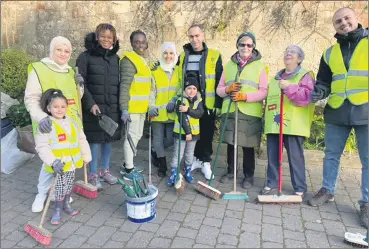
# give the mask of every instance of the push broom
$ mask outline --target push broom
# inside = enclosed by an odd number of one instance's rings
[[[302,197],[298,195],[283,195],[282,190],[282,177],[283,145],[283,102],[284,98],[283,93],[281,90],[280,97],[280,106],[279,127],[279,146],[278,159],[279,163],[278,174],[278,191],[277,195],[258,195],[258,201],[262,203],[301,203],[302,201]]]
[[[347,232],[344,234],[345,240],[346,243],[354,247],[364,248],[368,248],[368,230],[366,236],[363,235],[359,233],[353,233]]]
[[[236,189],[237,181],[237,148],[238,128],[238,105],[236,101],[235,104],[235,128],[234,147],[234,190],[228,193],[224,193],[222,196],[222,199],[231,200],[233,199],[238,200],[246,200],[248,199],[248,195],[245,193],[239,192],[238,193]]]
[[[97,187],[87,182],[87,166],[84,162],[84,181],[80,180],[76,181],[73,187],[73,192],[90,199],[93,199],[97,197],[98,191]],[[81,122],[82,124],[82,111],[81,98],[79,89],[79,85],[77,83],[77,91],[79,108],[78,109]],[[76,67],[76,74],[78,74],[78,67]]]
[[[178,151],[177,156],[178,156],[176,173],[176,177],[174,187],[175,185],[176,190],[178,195],[182,195],[184,192],[185,185],[183,177],[180,170],[180,165],[181,161],[180,154],[181,147],[182,127],[183,120],[182,113],[179,114],[181,114],[179,118],[180,119],[180,123],[178,139]],[[181,100],[180,105],[181,103],[182,105],[184,96],[183,97],[184,85],[184,74],[185,70],[183,70],[182,78],[181,83]]]
[[[58,173],[54,178],[48,196],[43,212],[41,218],[40,224],[36,224],[35,222],[31,221],[27,223],[24,227],[24,231],[30,235],[32,237],[38,242],[44,245],[50,245],[51,241],[52,233],[43,227],[44,220],[51,200],[51,196],[53,195],[55,188],[56,181],[59,175]]]
[[[217,162],[220,149],[223,139],[226,126],[232,101],[230,100],[228,105],[226,114],[224,122],[222,128],[221,126],[221,131],[219,141],[217,147],[216,154],[214,162],[212,169],[212,173],[208,184],[205,183],[199,180],[195,186],[195,189],[199,192],[215,200],[219,199],[221,195],[220,191],[212,187],[211,186],[212,181],[214,176],[214,172],[216,168],[216,164]]]

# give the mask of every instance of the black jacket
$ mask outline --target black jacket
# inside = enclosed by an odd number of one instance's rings
[[[80,54],[76,62],[76,66],[78,66],[79,72],[83,77],[85,81],[85,90],[82,99],[84,132],[85,132],[88,142],[93,143],[106,143],[115,141],[120,139],[121,133],[121,124],[119,106],[119,56],[116,54],[119,49],[119,45],[118,41],[116,42],[111,50],[105,49],[100,46],[96,39],[95,33],[88,33],[85,38],[85,45],[86,51]],[[119,124],[118,129],[112,137],[103,130],[101,128],[98,123],[98,118],[91,113],[91,108],[94,104],[98,105],[102,113],[107,115]]]
[[[200,84],[200,91],[203,102],[205,103],[205,60],[207,56],[208,51],[208,47],[204,42],[203,45],[203,50],[201,51],[194,51],[191,44],[189,43],[183,46],[185,57],[183,65],[183,70],[185,70],[187,66],[188,55],[197,55],[201,54],[202,56],[200,60],[200,70],[201,78],[200,76],[198,72],[199,71],[193,71],[197,76],[198,77],[198,81]],[[223,70],[222,60],[221,55],[220,55],[216,63],[215,74],[215,87],[214,92],[216,93],[216,89],[219,83]],[[222,108],[222,105],[223,99],[216,94],[215,93],[215,101],[214,108]],[[180,62],[180,58],[179,57],[177,64],[178,66]],[[206,107],[204,103],[204,108],[207,108]],[[186,72],[189,73],[189,71]]]
[[[337,109],[333,109],[327,104],[324,111],[324,119],[326,123],[345,125],[368,125],[368,103],[362,105],[356,106],[350,103],[348,99],[345,99],[344,103]],[[362,27],[359,23],[359,27],[355,31],[349,32],[347,36],[336,34],[335,37],[340,45],[345,66],[348,71],[349,68],[349,62],[356,47],[360,40],[368,36],[368,28],[364,29]],[[331,92],[332,72],[330,68],[324,60],[322,55],[320,62],[319,70],[317,76],[317,82],[314,89],[315,92],[320,95],[320,100],[328,97]]]
[[[196,109],[193,109],[194,102],[197,101],[200,96],[199,94],[193,98],[192,99],[192,100],[185,95],[185,92],[183,97],[187,99],[189,103],[189,108],[187,112],[186,113],[182,112],[179,112],[179,107],[181,104],[181,96],[178,96],[178,98],[176,104],[176,111],[178,118],[179,121],[180,119],[180,115],[182,115],[182,128],[184,129],[185,135],[182,134],[181,137],[182,140],[186,140],[186,136],[187,135],[192,133],[189,121],[189,116],[196,119],[200,119],[204,113],[204,108],[203,101],[201,101],[198,105]],[[192,140],[199,140],[200,138],[200,134],[196,135],[192,135]],[[179,134],[175,132],[173,134],[174,137],[178,138]]]

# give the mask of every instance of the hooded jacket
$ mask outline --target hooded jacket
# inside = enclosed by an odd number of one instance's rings
[[[341,107],[337,109],[333,109],[327,104],[324,110],[324,119],[326,123],[336,124],[341,125],[368,125],[368,102],[362,105],[356,106],[350,103],[349,99],[345,99]],[[368,28],[364,29],[360,23],[358,27],[355,31],[349,32],[346,36],[338,34],[335,34],[335,37],[340,45],[344,62],[346,69],[350,68],[349,67],[349,62],[356,47],[360,40],[368,36]],[[330,68],[324,60],[322,55],[320,62],[319,70],[317,76],[317,82],[314,91],[320,94],[321,100],[329,96],[331,92],[332,72]]]
[[[200,86],[199,92],[201,93],[203,101],[205,104],[205,77],[200,78],[199,73],[204,76],[205,76],[205,58],[207,58],[208,50],[208,49],[207,45],[203,42],[203,50],[201,51],[194,51],[191,44],[190,43],[184,44],[183,48],[185,55],[202,55],[201,59],[200,60],[200,67],[199,71],[188,71],[185,73],[194,73],[197,75],[199,84]],[[214,91],[215,91],[219,83],[223,70],[222,60],[221,55],[220,55],[216,63],[215,74],[215,87]],[[215,95],[215,99],[214,108],[221,108],[223,99],[217,95]],[[180,63],[180,58],[178,58],[177,67]],[[184,69],[188,66],[184,65]],[[206,106],[204,105],[205,110]]]
[[[121,133],[121,124],[119,108],[119,56],[116,54],[119,49],[119,43],[117,40],[111,49],[104,49],[98,44],[95,33],[93,32],[86,35],[85,40],[85,45],[86,51],[80,54],[76,62],[79,72],[84,79],[85,91],[82,101],[84,131],[89,142],[90,143],[106,143],[115,141],[120,139]],[[91,113],[91,108],[94,104],[98,105],[101,113],[106,115],[119,124],[118,128],[112,137],[101,128],[98,123],[98,117]]]

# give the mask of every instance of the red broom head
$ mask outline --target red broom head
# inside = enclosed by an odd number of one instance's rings
[[[73,188],[73,192],[75,192],[75,193],[90,199],[93,199],[97,197],[98,193],[99,192],[91,190],[81,187],[83,186],[78,185],[74,185]]]
[[[51,239],[52,235],[49,231],[44,228],[40,227],[35,224],[34,225],[31,221],[24,226],[24,228],[25,232],[29,234],[32,237],[38,242],[46,246],[51,244]]]

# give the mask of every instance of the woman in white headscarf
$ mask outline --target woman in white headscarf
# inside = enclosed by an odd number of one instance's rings
[[[67,114],[80,125],[81,123],[80,116],[80,110],[74,71],[72,69],[68,64],[72,51],[72,47],[70,42],[66,37],[58,36],[53,38],[50,44],[50,51],[48,57],[41,59],[41,61],[32,63],[28,66],[28,77],[26,85],[24,100],[25,105],[31,116],[33,129],[34,132],[49,133],[52,128],[52,124],[49,115],[42,111],[40,105],[40,101],[42,93],[51,88],[60,89],[68,100],[68,105]],[[41,168],[38,186],[38,193],[32,206],[32,212],[41,212],[51,183],[52,175]],[[83,92],[83,86],[79,88],[81,96]]]
[[[153,138],[153,149],[151,152],[154,165],[159,168],[157,176],[162,177],[166,176],[167,166],[165,154],[165,149],[173,144],[173,132],[175,112],[169,113],[167,110],[167,106],[172,104],[172,98],[175,97],[178,89],[178,79],[175,70],[175,66],[178,60],[178,57],[174,43],[170,42],[164,42],[161,47],[161,56],[158,62],[153,65],[152,69],[153,81],[151,89],[150,98],[149,115],[152,122]]]

